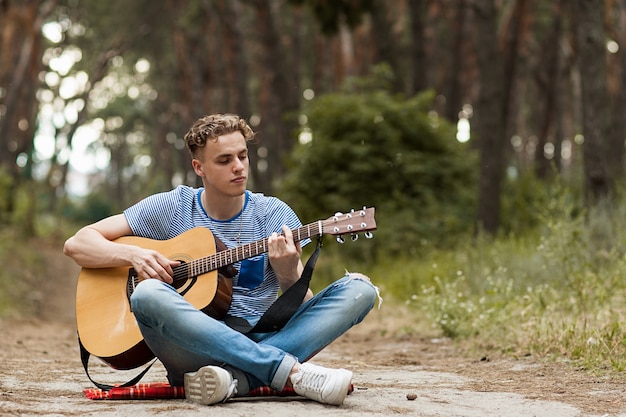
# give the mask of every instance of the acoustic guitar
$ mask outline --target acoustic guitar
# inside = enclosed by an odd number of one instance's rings
[[[78,278],[76,297],[76,315],[78,334],[81,343],[89,354],[97,357],[113,368],[126,370],[138,367],[153,359],[154,355],[144,342],[130,305],[130,297],[138,283],[142,280],[131,266],[105,268],[82,268]],[[184,298],[196,308],[215,318],[222,318],[229,309],[232,293],[232,281],[227,268],[233,263],[268,252],[268,240],[264,239],[230,249],[218,244],[208,228],[197,227],[169,240],[155,240],[132,236],[120,237],[114,241],[159,251],[170,259],[181,261],[180,265],[174,268],[173,285]],[[352,235],[354,240],[360,232],[371,238],[371,231],[376,229],[373,207],[347,213],[340,213],[325,219],[291,230],[296,241],[328,234],[337,236],[338,241],[343,241],[342,235]]]

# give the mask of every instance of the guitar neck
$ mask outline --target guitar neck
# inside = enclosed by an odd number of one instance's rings
[[[254,242],[242,245],[235,248],[223,250],[209,256],[191,261],[187,266],[189,276],[198,276],[240,261],[249,258],[259,255],[268,251],[268,239],[266,238]],[[292,230],[294,241],[297,242],[309,238],[323,235],[323,224],[321,220],[320,221],[308,224]]]
[[[294,241],[298,242],[305,239],[320,236],[326,233],[340,237],[345,234],[355,235],[364,232],[367,236],[371,237],[370,231],[376,230],[376,224],[374,216],[375,211],[373,207],[365,208],[347,213],[337,213],[325,220],[320,220],[292,230]],[[235,248],[223,250],[209,256],[191,261],[175,268],[174,280],[180,280],[195,277],[227,266],[242,260],[259,255],[268,251],[268,239],[266,238],[251,243],[245,244]]]

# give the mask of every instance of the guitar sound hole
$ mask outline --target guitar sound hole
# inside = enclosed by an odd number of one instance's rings
[[[188,265],[185,261],[179,260],[181,263],[180,265],[174,268],[174,280],[172,285],[180,294],[184,296],[195,283],[197,280],[196,276],[189,278]]]
[[[181,281],[177,287],[175,287],[176,289],[179,293],[180,294],[184,296],[191,288],[196,283],[197,279],[195,276],[185,281]]]

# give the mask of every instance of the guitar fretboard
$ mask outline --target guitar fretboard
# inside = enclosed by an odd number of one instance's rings
[[[325,233],[337,236],[348,234],[355,235],[364,231],[367,238],[372,236],[369,231],[377,229],[374,217],[374,208],[365,208],[347,213],[337,213],[325,220],[319,220],[292,230],[294,241],[298,242],[311,237],[321,236]],[[174,268],[174,281],[184,280],[211,272],[248,258],[253,257],[268,251],[268,237],[254,242],[242,245],[235,248],[223,250],[205,257],[196,259]]]
[[[185,279],[204,274],[209,272],[240,261],[249,258],[259,255],[268,251],[268,237],[260,240],[233,248],[221,251],[209,256],[197,259],[185,264],[181,265],[175,269],[174,279]],[[324,227],[321,220],[292,230],[294,241],[298,242],[305,239],[322,235]]]

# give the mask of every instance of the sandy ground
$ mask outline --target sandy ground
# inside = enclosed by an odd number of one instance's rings
[[[182,400],[124,401],[95,401],[84,398],[83,389],[91,387],[80,362],[74,319],[74,284],[79,270],[61,256],[53,259],[50,265],[52,278],[41,284],[42,306],[37,317],[6,318],[0,322],[0,416],[149,416],[178,414],[188,416],[320,416],[379,416],[400,415],[423,416],[543,416],[558,417],[591,416],[626,416],[626,376],[595,377],[566,363],[556,363],[529,356],[521,359],[498,358],[486,353],[475,358],[460,354],[449,341],[417,336],[406,336],[398,332],[411,318],[399,308],[385,303],[380,311],[375,311],[361,324],[320,353],[313,361],[323,365],[349,368],[354,372],[354,393],[348,396],[341,407],[328,406],[298,398],[281,398],[240,399],[208,408]],[[110,383],[125,382],[135,371],[115,371],[92,359],[90,366],[92,376],[99,381]],[[164,370],[158,363],[148,373],[143,382],[164,382]]]

